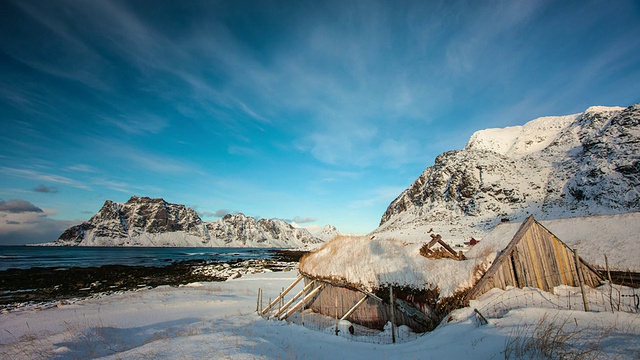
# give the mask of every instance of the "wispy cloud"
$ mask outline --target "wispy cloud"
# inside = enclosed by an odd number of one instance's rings
[[[58,191],[59,190],[55,187],[46,186],[41,184],[34,188],[33,189],[34,192],[45,193],[57,193]]]
[[[405,189],[404,187],[381,187],[376,189],[375,189],[370,192],[370,197],[363,199],[352,201],[346,205],[350,208],[355,209],[365,208],[369,208],[377,204],[390,204],[398,195],[402,193]]]
[[[254,148],[252,148],[244,146],[232,145],[233,146],[229,146],[227,151],[230,155],[251,156],[258,154],[258,151]]]
[[[91,182],[97,186],[103,187],[126,194],[134,194],[135,192],[130,184],[120,181],[109,180],[103,179],[95,179]]]
[[[34,179],[43,181],[48,182],[52,182],[66,185],[80,189],[87,190],[92,189],[87,185],[79,181],[66,177],[59,175],[46,173],[34,170],[26,169],[21,169],[6,167],[0,167],[0,172],[6,175],[19,177],[32,180]]]
[[[318,220],[314,217],[302,216],[296,216],[289,222],[294,222],[298,224],[299,224],[311,223],[316,221]]]
[[[76,81],[94,89],[104,90],[110,87],[100,78],[100,70],[106,68],[107,61],[89,45],[84,42],[77,33],[72,31],[67,21],[69,16],[77,15],[78,7],[72,6],[66,8],[66,16],[51,16],[58,13],[58,9],[50,9],[47,4],[34,5],[27,2],[20,1],[15,3],[38,24],[44,27],[56,36],[47,36],[47,41],[55,43],[55,46],[48,47],[47,50],[41,47],[37,41],[32,44],[25,44],[16,38],[15,42],[5,44],[9,49],[8,53],[15,58],[31,67],[47,74],[66,79]],[[44,51],[51,51],[53,49],[55,56],[49,52],[45,55]],[[35,52],[45,56],[33,56]]]
[[[0,212],[15,213],[25,213],[29,212],[36,213],[43,213],[43,210],[37,207],[31,203],[25,200],[19,199],[12,199],[7,201],[0,200]]]
[[[169,155],[163,155],[161,151],[155,152],[135,146],[118,140],[102,138],[98,139],[92,139],[92,147],[99,149],[112,158],[117,159],[130,167],[139,168],[156,173],[173,174],[202,174],[199,168],[188,161]]]
[[[226,209],[219,209],[213,212],[209,211],[198,211],[199,215],[205,217],[210,218],[214,217],[217,218],[221,218],[229,214],[237,214],[240,212],[237,210],[233,210],[233,211]]]
[[[97,172],[97,169],[96,169],[92,166],[85,164],[78,164],[74,165],[65,167],[65,171],[66,170],[77,172],[89,173],[93,173]]]
[[[164,130],[168,126],[168,122],[166,119],[154,114],[145,114],[147,115],[131,116],[123,116],[120,118],[109,118],[105,119],[105,122],[114,126],[129,134],[143,135],[148,134],[157,134]]]

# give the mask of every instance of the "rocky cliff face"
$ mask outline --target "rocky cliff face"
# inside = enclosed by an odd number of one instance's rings
[[[242,214],[228,215],[219,220],[207,223],[203,222],[195,211],[182,205],[168,203],[162,199],[134,196],[123,205],[107,200],[99,212],[86,222],[68,229],[56,241],[44,245],[77,246],[171,246],[238,247],[299,247],[323,242],[303,229],[296,229],[284,221],[263,219],[257,220]]]
[[[257,220],[240,213],[238,214],[228,214],[219,220],[211,222],[206,224],[208,231],[213,238],[223,241],[225,245],[230,244],[242,244],[239,246],[256,247],[289,247],[288,244],[296,244],[296,246],[301,246],[321,243],[321,240],[312,236],[307,230],[303,229],[295,228],[288,223],[280,220],[270,219],[261,219]]]
[[[433,166],[427,168],[413,184],[391,203],[382,217],[380,228],[373,232],[383,236],[416,235],[425,228],[442,233],[444,238],[463,240],[472,236],[480,237],[490,228],[502,220],[520,221],[530,213],[541,219],[548,219],[577,216],[622,213],[640,210],[640,103],[627,108],[591,107],[583,113],[567,116],[538,118],[520,126],[479,131],[472,136],[465,149],[443,153],[436,158]]]

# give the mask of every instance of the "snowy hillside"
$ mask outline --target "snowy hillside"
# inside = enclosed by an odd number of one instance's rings
[[[460,243],[473,237],[480,238],[504,219],[519,223],[532,213],[540,220],[590,215],[617,214],[640,210],[640,125],[640,103],[627,108],[613,107],[591,107],[583,113],[565,116],[539,118],[520,126],[478,131],[471,137],[465,149],[446,152],[437,157],[433,166],[428,167],[414,183],[391,203],[382,217],[380,227],[372,233],[379,238],[392,238],[416,242],[423,241],[429,232],[439,233],[449,243]]]
[[[320,228],[306,228],[313,236],[322,240],[326,242],[341,234],[337,228],[329,224],[328,224]]]
[[[124,204],[116,203],[108,199],[99,212],[86,222],[68,229],[56,241],[41,245],[66,246],[125,246],[170,247],[255,247],[298,248],[323,242],[303,229],[298,229],[281,220],[262,219],[258,220],[241,214],[227,215],[216,221],[204,223],[195,211],[182,205],[168,203],[162,199],[155,199],[134,196]]]

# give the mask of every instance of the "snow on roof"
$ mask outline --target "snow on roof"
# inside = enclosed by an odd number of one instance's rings
[[[369,292],[388,285],[411,287],[415,289],[440,289],[440,297],[449,297],[457,291],[473,286],[480,274],[476,270],[486,270],[499,254],[509,243],[521,225],[517,223],[504,223],[497,226],[475,246],[465,254],[467,261],[457,261],[450,259],[429,259],[418,254],[422,243],[411,243],[366,236],[340,236],[327,243],[301,260],[299,268],[301,272],[310,276],[353,285]],[[610,269],[622,271],[640,271],[640,247],[634,239],[640,234],[640,212],[626,214],[583,217],[553,220],[538,221],[571,248],[578,248],[580,256],[590,264],[604,267],[604,253],[608,256]]]
[[[541,224],[572,249],[577,248],[580,256],[589,263],[604,268],[605,264],[604,255],[608,257],[609,266],[611,270],[640,272],[640,245],[637,241],[640,236],[640,212],[626,214],[597,216],[593,216],[537,221]],[[497,226],[466,254],[467,257],[475,257],[488,252],[497,252],[505,248],[520,227],[521,223],[504,223]]]
[[[470,287],[476,282],[473,276],[477,263],[478,258],[467,261],[457,261],[450,259],[427,259],[419,254],[419,250],[422,244],[408,244],[400,241],[371,238],[367,236],[339,236],[301,260],[299,268],[302,273],[311,276],[354,285],[364,290],[371,291],[388,285],[399,286],[407,286],[417,289],[440,289],[440,297],[451,296],[458,290]]]

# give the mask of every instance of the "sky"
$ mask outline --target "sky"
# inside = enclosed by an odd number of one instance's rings
[[[593,105],[628,106],[640,101],[640,3],[636,1],[224,1],[56,1],[0,0],[0,245],[53,241],[68,227],[90,219],[107,199],[125,203],[132,195],[158,197],[196,209],[204,221],[214,221],[226,213],[241,212],[252,217],[285,219],[303,226],[335,225],[342,233],[368,233],[376,228],[387,206],[445,151],[462,149],[473,132],[487,128],[520,125],[539,116],[576,114]]]

